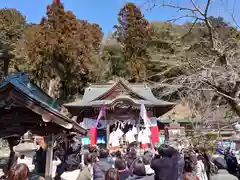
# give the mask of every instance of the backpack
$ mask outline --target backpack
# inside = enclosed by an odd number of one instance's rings
[[[68,155],[66,158],[64,165],[65,168],[63,168],[67,170],[65,171],[72,171],[78,169],[82,168],[81,167],[81,154],[79,153],[75,153]]]
[[[227,170],[228,170],[230,174],[233,174],[237,172],[238,163],[236,158],[233,154],[229,154],[225,156],[225,158],[227,166]]]

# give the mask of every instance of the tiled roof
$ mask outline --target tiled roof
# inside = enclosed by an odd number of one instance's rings
[[[179,124],[183,123],[185,124],[186,123],[190,123],[188,124],[194,123],[198,123],[193,119],[194,120],[190,119],[172,119],[176,121],[174,122],[181,123]],[[167,123],[165,124],[169,124],[173,122],[173,121],[169,119],[164,119],[158,118],[158,121],[164,124]]]
[[[51,108],[58,111],[60,108],[59,104],[57,104],[57,102],[48,95],[40,88],[38,86],[31,82],[26,73],[14,73],[14,74],[7,76],[5,80],[4,80],[2,84],[0,84],[0,89],[7,85],[7,84],[11,84],[15,87],[23,92],[32,98],[39,101],[40,102]]]
[[[60,108],[56,101],[54,100],[49,96],[42,90],[37,86],[35,84],[31,83],[26,73],[15,73],[5,78],[5,79],[1,85],[0,83],[0,92],[6,87],[9,85],[14,86],[12,87],[23,93],[26,98],[30,101],[35,102],[45,109],[46,110],[53,114],[67,123],[70,123],[73,128],[78,130],[79,131],[84,132],[85,130],[78,125],[74,120],[68,118],[60,113]]]
[[[95,100],[97,98],[111,90],[119,81],[113,84],[101,85],[92,85],[86,88],[82,99],[75,102],[65,104],[66,107],[88,106],[96,105],[104,103],[107,104],[112,102],[115,100],[105,100],[101,101]],[[127,84],[126,86],[133,92],[138,95],[144,98],[146,100],[140,100],[132,99],[129,95],[128,97],[124,97],[118,96],[118,98],[124,98],[131,99],[133,102],[134,100],[136,104],[142,104],[140,103],[148,104],[165,106],[172,105],[173,107],[174,103],[164,101],[156,98],[153,94],[150,87],[147,86],[143,84]],[[121,83],[125,83],[123,82],[121,81]]]
[[[189,106],[187,105],[177,104],[175,107],[157,119],[160,119],[162,121],[167,121],[165,122],[174,120],[178,121],[179,119],[180,121],[183,120],[188,120],[189,122],[194,121],[199,118],[199,115],[197,115],[193,116],[193,114]]]

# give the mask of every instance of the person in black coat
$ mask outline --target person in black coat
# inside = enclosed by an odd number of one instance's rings
[[[46,174],[45,173],[46,159],[46,152],[47,150],[42,148],[41,146],[37,152],[36,150],[36,159],[35,157],[36,169],[37,173],[38,173],[42,175]]]
[[[159,155],[156,155],[154,159],[153,159],[151,163],[151,167],[155,172],[155,179],[158,180],[177,180],[178,178],[178,168],[179,154],[177,150],[167,145],[164,144],[159,147],[158,152]]]
[[[108,159],[109,155],[109,154],[108,150],[102,149],[100,149],[99,154],[99,161],[96,162],[93,167],[93,180],[104,180],[105,176],[105,174],[111,167],[112,169],[112,166]]]
[[[132,164],[137,157],[137,153],[135,149],[136,148],[130,147],[132,148],[128,148],[127,151],[125,158],[127,162],[127,166],[130,170]]]
[[[116,159],[115,164],[115,168],[118,169],[120,176],[120,180],[125,180],[130,176],[130,172],[127,168],[126,166],[126,162],[122,159]]]
[[[150,176],[155,174],[154,170],[150,167],[152,159],[153,159],[153,155],[150,151],[146,151],[142,157],[143,162],[145,166],[146,173],[149,177]]]
[[[129,180],[154,180],[154,175],[147,175],[146,170],[144,164],[142,160],[138,158],[139,159],[136,159],[133,163],[131,167],[131,175],[126,179]]]
[[[238,162],[236,156],[229,150],[231,150],[230,147],[226,149],[224,156],[224,158],[227,164],[227,169],[230,174],[237,176],[238,174]]]

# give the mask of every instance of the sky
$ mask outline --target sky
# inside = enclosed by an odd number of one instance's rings
[[[87,20],[92,23],[96,23],[100,25],[105,35],[105,36],[113,31],[113,27],[117,22],[117,15],[119,11],[127,1],[125,0],[60,0],[64,5],[66,10],[71,10],[76,15],[78,19]],[[0,8],[15,8],[21,12],[26,18],[29,23],[39,23],[41,19],[46,13],[46,6],[52,2],[52,0],[0,0]],[[212,0],[213,4],[209,11],[211,15],[216,16],[221,16],[225,18],[229,23],[235,24],[230,14],[234,12],[234,18],[240,26],[240,10],[237,11],[237,7],[240,7],[240,0]],[[151,10],[151,4],[145,2],[149,0],[129,0],[135,3],[141,8],[144,15],[149,21],[165,21],[171,19],[175,17],[179,17],[181,12],[176,12],[176,9],[171,9],[164,7],[156,7]],[[178,5],[185,6],[190,6],[189,0],[174,0]],[[199,5],[200,7],[204,6],[205,0],[195,0]],[[183,24],[187,19],[183,19],[175,23]],[[165,1],[163,0],[154,0],[161,4],[160,1]]]

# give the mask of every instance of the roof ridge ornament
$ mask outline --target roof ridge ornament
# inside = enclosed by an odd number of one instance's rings
[[[120,81],[126,85],[130,84],[129,83],[129,81],[124,78],[120,77],[122,78],[119,78],[119,82]]]
[[[130,84],[129,83],[128,80],[124,79],[126,78],[121,77],[117,77],[109,81],[108,82],[108,83],[113,84],[115,84],[121,82],[125,84],[126,85]]]
[[[150,88],[149,87],[147,83],[144,83],[145,90],[146,89]]]
[[[54,0],[53,3],[60,4],[61,3],[60,0]]]
[[[60,113],[66,117],[69,118],[73,118],[69,111],[68,110],[68,109],[63,106],[61,106],[60,109]],[[74,120],[75,120],[75,119],[74,118]]]

